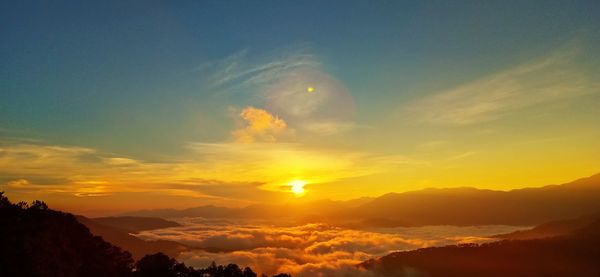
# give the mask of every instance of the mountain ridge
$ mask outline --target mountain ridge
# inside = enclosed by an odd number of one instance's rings
[[[167,218],[192,217],[240,219],[290,219],[300,223],[318,220],[337,225],[349,227],[383,227],[441,225],[494,225],[498,224],[511,225],[535,225],[550,221],[580,216],[591,211],[600,210],[600,173],[588,177],[580,178],[568,183],[530,188],[525,188],[502,191],[469,187],[445,188],[429,188],[399,193],[387,193],[375,198],[343,201],[319,200],[301,204],[256,204],[241,208],[231,208],[208,205],[179,210],[171,209],[132,211],[123,215],[154,216]]]
[[[153,254],[157,252],[162,252],[172,257],[176,257],[181,252],[188,248],[182,244],[176,242],[163,240],[147,241],[141,239],[131,234],[129,230],[109,225],[97,220],[79,215],[75,215],[76,220],[88,228],[91,233],[102,238],[106,241],[127,251],[131,254],[134,259],[139,259],[145,255]]]

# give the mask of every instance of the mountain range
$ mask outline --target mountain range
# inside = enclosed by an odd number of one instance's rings
[[[374,198],[364,198],[347,201],[337,201],[325,200],[292,204],[258,204],[240,208],[233,208],[213,206],[203,206],[179,210],[172,209],[135,211],[124,214],[130,216],[146,216],[168,218],[189,217],[274,220],[279,219],[289,219],[297,223],[322,222],[349,227],[387,227],[437,225],[517,225],[532,226],[550,221],[576,217],[594,212],[600,211],[600,173],[565,184],[505,191],[470,188],[451,188],[439,189],[433,188],[401,193],[390,193]]]
[[[99,218],[88,218],[83,216],[77,215],[76,220],[87,227],[92,234],[102,237],[104,240],[125,250],[131,253],[132,257],[137,260],[146,255],[162,252],[172,257],[176,257],[181,252],[187,247],[177,242],[162,240],[149,241],[140,239],[132,234],[140,231],[179,226],[181,226],[177,223],[159,218],[139,217],[121,217]]]

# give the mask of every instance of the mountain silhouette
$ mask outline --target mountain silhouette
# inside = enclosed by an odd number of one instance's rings
[[[309,220],[323,216],[339,214],[345,210],[355,208],[373,199],[371,198],[361,198],[348,201],[318,200],[304,203],[286,204],[256,204],[241,208],[220,207],[212,205],[202,206],[178,210],[174,209],[141,210],[124,213],[123,216],[136,216],[151,217],[172,218],[195,217],[200,217],[208,219],[271,219],[294,218],[300,221]]]
[[[181,225],[177,222],[166,220],[162,218],[150,217],[118,216],[120,217],[105,217],[91,218],[96,222],[109,226],[124,230],[129,232],[136,233],[141,232],[139,231],[158,229],[173,227],[180,227]]]
[[[600,174],[561,185],[554,185],[537,188],[531,188],[502,191],[486,190],[471,188],[428,189],[403,193],[391,193],[378,198],[351,211],[346,215],[362,218],[367,226],[372,221],[385,222],[387,226],[458,225],[491,225],[495,224],[516,225],[534,225],[554,220],[577,217],[590,212],[600,210]]]
[[[105,222],[108,220],[100,219],[101,220],[92,219],[82,216],[76,216],[77,220],[88,228],[92,234],[102,237],[106,241],[121,248],[130,252],[134,259],[138,259],[146,255],[162,252],[170,256],[176,256],[183,251],[186,250],[186,246],[176,242],[163,240],[147,241],[141,239],[131,234],[130,230],[118,228],[114,226],[124,226],[131,229],[132,225],[136,225],[138,231],[141,224],[139,224],[140,220],[135,220],[138,224],[129,223],[123,224],[116,224],[115,222],[121,223],[125,220],[110,220],[113,224],[110,225]],[[171,226],[176,223],[172,222],[163,224]],[[151,218],[150,222],[162,222],[162,220],[157,221]],[[152,226],[157,226],[156,224]]]
[[[503,191],[469,188],[426,189],[401,193],[391,193],[375,198],[365,198],[347,201],[338,201],[324,200],[305,203],[277,205],[273,204],[257,204],[242,208],[232,208],[212,206],[204,206],[180,210],[169,209],[163,210],[146,210],[127,213],[127,215],[165,217],[163,218],[194,217],[232,219],[292,219],[298,223],[315,222],[323,222],[346,227],[385,227],[439,225],[535,225],[554,220],[577,217],[592,211],[600,211],[600,173],[590,177],[559,185]]]

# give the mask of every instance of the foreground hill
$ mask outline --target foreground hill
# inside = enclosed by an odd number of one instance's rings
[[[536,225],[541,223],[564,218],[573,218],[595,211],[600,211],[600,173],[593,176],[565,184],[505,191],[499,191],[469,188],[427,189],[402,193],[391,193],[375,198],[366,198],[348,201],[331,201],[325,200],[301,204],[275,205],[253,205],[243,208],[231,208],[211,206],[204,206],[180,210],[147,210],[128,213],[128,215],[166,217],[192,217],[242,219],[292,219],[299,223],[312,222],[322,222],[350,227],[386,227],[436,225]]]
[[[507,240],[480,245],[465,245],[428,248],[411,251],[393,253],[378,259],[373,259],[358,265],[386,276],[427,276],[431,277],[478,276],[494,277],[515,276],[577,276],[581,277],[592,276],[600,276],[600,224],[599,220],[566,236],[543,239],[527,240]]]
[[[76,216],[77,220],[88,228],[92,234],[102,237],[106,241],[121,248],[130,252],[134,259],[138,259],[146,255],[161,252],[173,257],[178,256],[182,251],[187,250],[185,246],[177,242],[161,240],[153,241],[147,241],[140,239],[135,236],[130,234],[128,230],[115,227],[115,224],[110,225],[105,223],[105,220],[92,219],[82,216]],[[129,226],[127,223],[125,226]]]
[[[258,277],[249,267],[241,269],[237,264],[217,265],[213,262],[209,267],[197,269],[185,265],[160,252],[150,255],[146,255],[134,263],[129,253],[107,242],[101,237],[95,236],[71,214],[51,210],[42,201],[35,201],[30,205],[24,202],[13,204],[0,191],[0,276],[55,277],[212,277]],[[102,224],[84,217],[78,217],[90,225]],[[277,274],[272,277],[292,277],[288,274]]]
[[[7,276],[129,276],[132,268],[132,260],[130,254],[106,242],[99,237],[92,235],[85,226],[79,223],[73,215],[51,210],[42,202],[36,201],[30,206],[24,203],[14,204],[10,203],[7,198],[0,194],[0,275]]]

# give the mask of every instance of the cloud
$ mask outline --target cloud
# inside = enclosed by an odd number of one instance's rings
[[[196,198],[205,204],[218,202],[223,205],[251,204],[257,201],[281,201],[292,196],[285,184],[294,179],[302,179],[311,184],[315,184],[374,174],[387,170],[396,165],[398,159],[373,155],[367,153],[313,148],[293,143],[270,143],[258,142],[256,138],[254,143],[189,143],[186,147],[186,154],[174,158],[151,162],[99,151],[91,148],[19,143],[0,143],[0,185],[5,186],[8,192],[43,195],[58,194],[82,197],[87,196],[106,196],[124,192]],[[253,136],[273,135],[272,128],[278,124],[276,118],[267,116],[268,120],[252,127]]]
[[[319,122],[307,123],[302,125],[302,128],[309,131],[314,133],[318,133],[322,135],[329,135],[347,132],[354,129],[358,128],[357,124],[351,122],[337,121],[321,121]]]
[[[272,191],[288,191],[287,182],[297,179],[305,180],[308,184],[316,184],[330,182],[343,179],[375,174],[389,170],[401,163],[407,162],[405,158],[399,157],[380,156],[362,152],[317,148],[311,148],[295,143],[255,143],[251,144],[229,143],[210,144],[204,143],[194,143],[189,145],[189,149],[200,154],[207,161],[218,161],[218,171],[224,175],[217,178],[233,181],[262,181],[261,189]]]
[[[308,45],[297,45],[277,50],[262,56],[257,55],[252,58],[248,56],[249,50],[245,49],[235,53],[219,61],[211,63],[211,66],[203,66],[202,69],[212,71],[208,76],[207,81],[214,87],[226,88],[239,87],[245,88],[253,86],[267,85],[299,69],[317,69],[321,67],[321,63],[316,55],[312,54]]]
[[[449,90],[438,92],[431,96],[417,100],[402,107],[402,111],[408,116],[414,117],[421,122],[449,125],[469,125],[498,119],[516,110],[532,106],[566,99],[598,92],[600,87],[597,80],[590,78],[575,64],[574,60],[580,50],[576,44],[570,44],[562,49],[540,58],[465,84]]]
[[[308,276],[372,276],[373,273],[358,269],[354,266],[365,260],[395,251],[466,242],[482,242],[491,240],[483,236],[512,231],[516,227],[500,226],[458,227],[442,226],[434,226],[415,228],[395,228],[376,230],[362,230],[346,229],[323,224],[309,224],[297,226],[277,226],[247,223],[217,223],[196,219],[186,219],[184,227],[180,227],[140,232],[138,236],[146,240],[164,239],[176,241],[198,249],[180,254],[179,259],[190,265],[204,267],[213,261],[220,263],[235,263],[253,268],[262,273],[271,274],[278,272],[287,272],[299,277]]]
[[[236,141],[244,143],[250,143],[258,141],[273,142],[277,141],[277,137],[283,134],[287,131],[287,126],[285,121],[273,115],[265,110],[256,108],[251,106],[248,106],[241,111],[239,115],[245,122],[245,126],[232,132],[232,134]]]
[[[249,50],[244,50],[214,63],[209,67],[204,67],[206,71],[213,72],[207,76],[207,82],[212,84],[212,89],[222,93],[240,93],[251,94],[254,103],[258,103],[271,113],[275,114],[284,119],[287,124],[295,129],[308,133],[312,136],[320,134],[329,135],[333,133],[351,130],[354,125],[352,119],[355,109],[353,98],[343,84],[324,70],[318,56],[312,53],[309,47],[303,45],[274,51],[262,56],[252,59],[248,55]],[[308,91],[309,86],[312,90]]]
[[[104,182],[98,181],[81,182],[77,184],[79,186],[73,187],[65,186],[66,183],[50,184],[43,184],[35,183],[27,179],[17,179],[6,182],[5,187],[8,191],[17,191],[23,193],[47,194],[50,193],[67,193],[79,197],[102,196],[107,195],[106,190],[106,186],[103,186]]]
[[[4,185],[8,191],[29,194],[66,194],[80,197],[87,196],[103,196],[118,192],[137,192],[152,191],[167,194],[179,194],[181,190],[173,189],[163,185],[177,180],[175,173],[178,165],[170,163],[151,163],[107,153],[103,153],[91,148],[35,144],[16,144],[4,143],[0,148],[0,177],[5,181]],[[210,196],[188,191],[190,196],[210,198]]]

